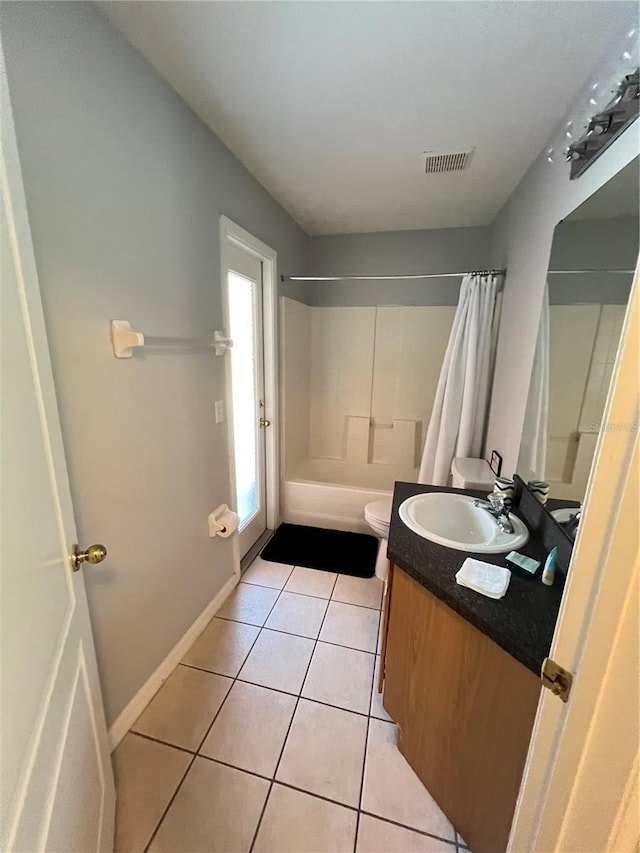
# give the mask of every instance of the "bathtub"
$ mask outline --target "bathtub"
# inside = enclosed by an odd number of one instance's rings
[[[281,490],[281,502],[283,521],[298,524],[365,533],[372,533],[364,518],[364,507],[369,502],[392,496],[394,480],[389,473],[389,466],[367,466],[367,472],[359,470],[357,476],[342,460],[322,459],[308,459],[300,464],[293,475],[285,477]]]

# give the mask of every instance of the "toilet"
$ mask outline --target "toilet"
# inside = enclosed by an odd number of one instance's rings
[[[385,581],[389,572],[389,562],[387,556],[389,530],[392,508],[392,497],[371,502],[365,505],[364,512],[365,519],[380,541],[376,558],[375,575]],[[456,488],[463,488],[490,492],[493,488],[495,477],[487,461],[483,459],[463,457],[458,457],[453,460],[451,468],[452,486]]]
[[[392,496],[384,499],[374,501],[366,504],[364,511],[365,519],[375,534],[380,539],[379,543],[376,561],[375,571],[375,575],[382,580],[386,580],[389,572],[389,562],[387,558],[387,552],[390,521],[392,509]]]

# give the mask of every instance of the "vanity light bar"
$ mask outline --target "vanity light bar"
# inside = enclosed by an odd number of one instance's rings
[[[601,110],[590,118],[585,135],[570,145],[566,153],[566,158],[571,164],[570,179],[575,179],[585,172],[594,161],[638,118],[640,102],[640,69],[636,69],[633,73],[627,75],[622,79],[612,100]]]

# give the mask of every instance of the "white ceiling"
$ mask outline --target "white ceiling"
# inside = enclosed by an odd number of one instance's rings
[[[309,234],[325,234],[489,224],[536,156],[583,83],[609,49],[637,5],[624,0],[579,2],[477,0],[466,2],[244,2],[101,2],[100,8]],[[424,175],[424,150],[458,150],[472,146],[476,149],[469,169],[455,175]]]

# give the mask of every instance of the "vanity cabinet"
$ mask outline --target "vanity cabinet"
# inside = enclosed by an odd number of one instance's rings
[[[381,677],[384,707],[398,724],[398,748],[474,853],[502,853],[506,848],[542,683],[533,673],[402,570],[392,564],[384,603]]]

